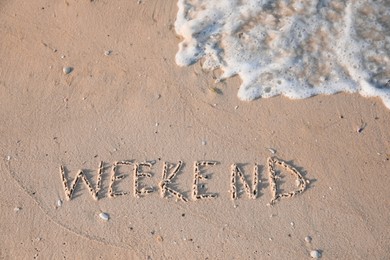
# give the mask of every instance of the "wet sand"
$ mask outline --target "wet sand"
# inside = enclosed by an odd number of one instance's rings
[[[356,94],[341,94],[297,100],[280,97],[243,102],[235,96],[241,81],[236,77],[216,85],[214,81],[219,72],[204,72],[199,64],[184,68],[176,66],[174,59],[180,40],[175,34],[173,26],[177,10],[176,3],[161,1],[120,1],[114,4],[96,0],[78,2],[67,0],[54,3],[47,1],[24,2],[8,1],[0,4],[0,30],[2,37],[0,44],[0,119],[1,176],[3,181],[0,190],[3,219],[0,225],[0,259],[28,258],[177,259],[185,257],[192,259],[299,259],[310,258],[311,250],[318,250],[324,259],[385,259],[390,253],[389,217],[390,153],[390,114],[379,98],[364,98]],[[272,205],[272,186],[268,157],[276,157],[295,169],[308,181],[304,192],[289,198],[281,198]],[[296,191],[296,177],[284,165],[275,165],[277,193]],[[162,190],[164,162],[173,166],[164,173],[171,174],[179,161],[183,162],[182,168],[165,185],[189,200],[185,203],[172,192]],[[250,191],[259,190],[254,199],[249,197],[242,178],[236,176],[237,199],[232,199],[232,163],[241,169]],[[60,170],[64,165],[66,182],[70,188],[79,170],[84,171],[69,201]],[[85,184],[85,178],[96,190],[99,162],[103,162],[100,190],[96,201]],[[201,161],[214,161],[216,165],[201,166],[197,175],[195,163]],[[113,179],[112,165],[126,159],[131,164],[118,166]],[[256,163],[259,182],[255,188],[253,176]],[[213,194],[216,198],[196,199],[201,194]],[[103,212],[110,216],[107,222],[98,216]],[[74,68],[68,75],[63,72],[64,67]],[[139,165],[148,161],[152,166]],[[304,241],[310,235],[311,242]]]

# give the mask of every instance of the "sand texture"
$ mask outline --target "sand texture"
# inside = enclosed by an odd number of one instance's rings
[[[175,1],[86,1],[15,1],[0,1],[0,156],[0,191],[2,218],[0,225],[0,259],[310,259],[312,250],[318,250],[322,259],[387,259],[390,254],[390,112],[379,98],[364,98],[357,94],[341,94],[297,100],[280,97],[243,102],[235,96],[241,81],[236,77],[215,85],[214,81],[220,71],[204,72],[199,63],[183,68],[176,66],[174,58],[180,41],[173,28],[177,10]],[[293,196],[282,196],[273,202],[273,195],[294,192]],[[99,213],[107,213],[108,220],[101,219]],[[72,67],[68,74],[64,73],[64,67]],[[234,190],[237,198],[231,199]]]

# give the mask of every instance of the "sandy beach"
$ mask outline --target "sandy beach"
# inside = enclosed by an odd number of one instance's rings
[[[320,95],[305,99],[293,100],[281,96],[245,102],[236,98],[240,80],[237,76],[216,84],[215,80],[222,71],[207,72],[197,63],[188,67],[179,67],[174,63],[180,37],[175,33],[174,24],[177,11],[176,1],[117,1],[113,3],[101,0],[79,1],[16,1],[0,2],[0,120],[0,177],[0,209],[3,215],[0,225],[0,259],[309,259],[315,250],[321,259],[388,259],[390,252],[390,112],[379,98],[365,98],[357,94]],[[303,185],[295,173],[300,173],[305,185],[303,192],[287,197]],[[274,185],[277,194],[286,194],[272,203]],[[234,174],[235,164],[243,175]],[[235,186],[237,198],[232,199]]]

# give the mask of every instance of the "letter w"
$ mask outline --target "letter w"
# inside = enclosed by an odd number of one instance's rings
[[[99,199],[98,198],[98,194],[101,188],[101,182],[102,178],[101,178],[103,170],[103,162],[100,162],[98,172],[97,178],[97,182],[95,188],[93,188],[91,184],[87,178],[82,170],[80,170],[74,179],[70,187],[68,186],[68,182],[65,175],[65,171],[64,166],[60,165],[60,171],[66,198],[71,201],[76,186],[80,180],[83,180],[84,184],[87,186],[90,193],[95,200]]]

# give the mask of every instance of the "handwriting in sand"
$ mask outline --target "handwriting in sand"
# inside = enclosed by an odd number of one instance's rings
[[[127,195],[131,192],[115,190],[115,186],[126,176],[117,173],[117,168],[123,165],[127,165],[132,166],[133,188],[133,196],[137,198],[159,190],[161,197],[174,197],[178,200],[185,202],[217,198],[217,193],[203,193],[199,187],[203,183],[207,181],[209,177],[206,172],[207,168],[218,164],[218,162],[210,160],[200,161],[195,161],[193,167],[193,179],[192,184],[191,199],[187,197],[177,189],[173,188],[176,175],[182,170],[183,160],[176,163],[163,162],[162,176],[160,182],[155,186],[148,186],[142,185],[142,179],[152,177],[151,170],[153,166],[153,162],[139,162],[128,160],[113,162],[106,197],[113,198]],[[270,189],[272,196],[271,205],[283,198],[289,198],[304,192],[309,181],[305,179],[301,173],[296,168],[284,161],[275,157],[270,157],[267,161]],[[60,166],[60,171],[66,198],[70,201],[80,180],[86,185],[90,193],[95,200],[105,196],[101,194],[102,188],[102,177],[104,170],[103,163],[101,161],[97,170],[96,184],[94,186],[81,169],[77,174],[69,186],[66,174],[65,166]],[[232,164],[230,174],[230,188],[231,200],[238,199],[237,182],[241,182],[245,192],[249,198],[254,199],[258,198],[259,176],[259,165],[255,164],[253,172],[253,179],[250,185],[246,178],[242,169],[236,164]],[[278,177],[275,168],[277,165],[296,178],[296,189],[288,192],[281,192],[278,187]]]

